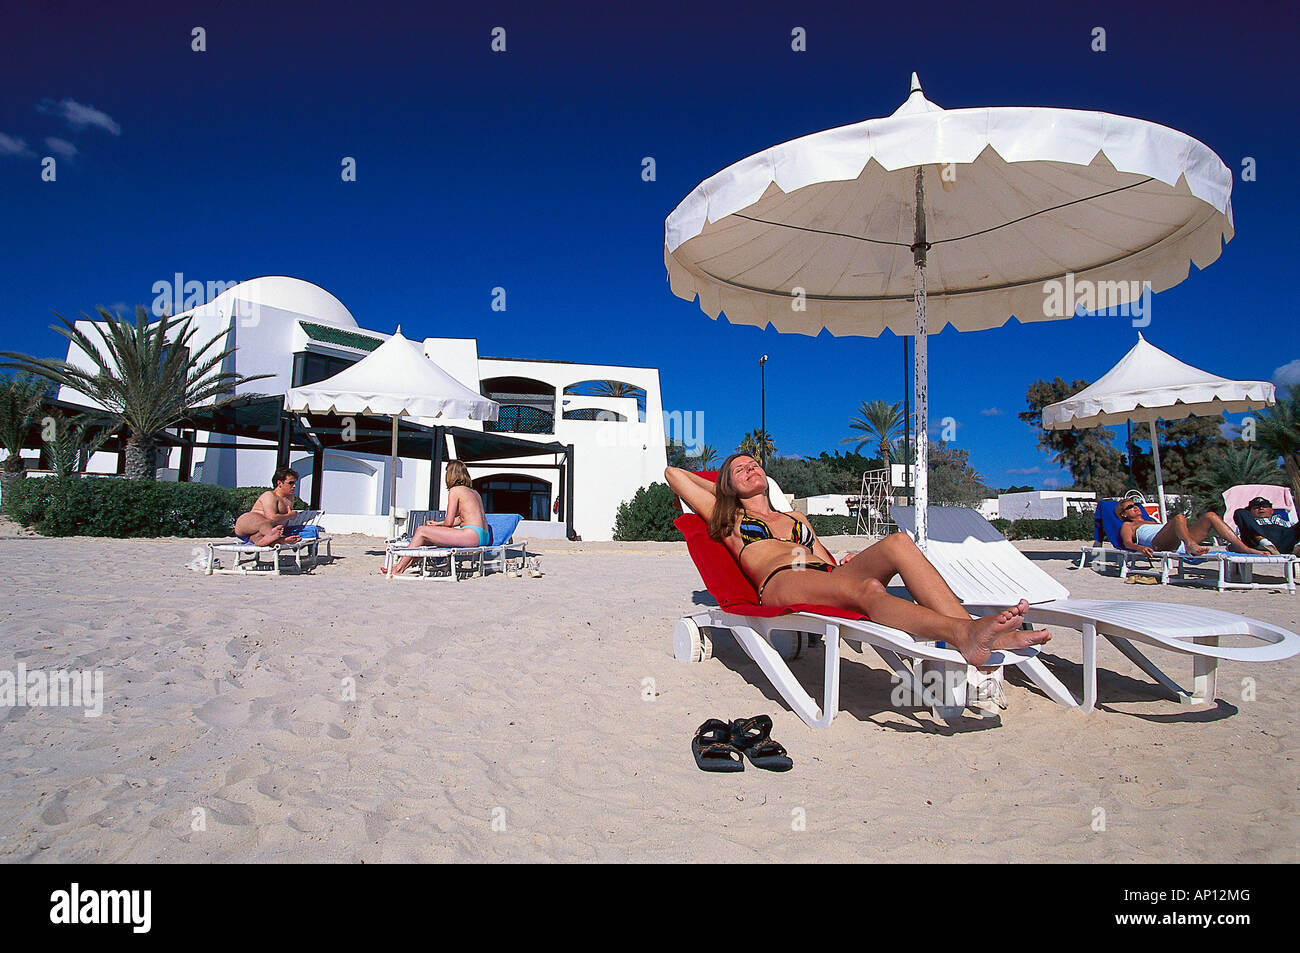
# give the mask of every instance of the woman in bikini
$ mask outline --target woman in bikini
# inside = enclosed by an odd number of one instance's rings
[[[758,592],[760,603],[778,605],[813,604],[860,612],[872,619],[922,638],[949,642],[973,665],[985,665],[992,651],[1022,648],[1048,642],[1049,632],[1022,630],[1027,601],[993,616],[972,620],[943,579],[906,534],[896,533],[856,554],[847,554],[839,565],[814,533],[803,513],[779,513],[769,505],[767,475],[751,456],[735,453],[721,464],[716,485],[686,470],[669,467],[664,473],[671,488],[709,523],[710,536],[726,545]],[[897,573],[916,602],[889,595],[885,587]]]
[[[1182,553],[1198,557],[1210,551],[1203,541],[1212,534],[1223,536],[1232,552],[1255,555],[1269,555],[1262,550],[1249,547],[1218,514],[1210,511],[1192,525],[1183,514],[1172,514],[1168,523],[1146,522],[1140,503],[1131,499],[1117,501],[1115,512],[1121,521],[1120,534],[1123,547],[1150,557],[1156,551]]]
[[[445,518],[440,522],[431,520],[416,530],[408,545],[412,548],[422,546],[475,547],[488,545],[490,537],[487,530],[482,499],[473,487],[466,465],[457,459],[448,463],[445,480],[449,495]],[[393,569],[393,574],[400,574],[408,568],[416,557],[407,556],[402,558]]]

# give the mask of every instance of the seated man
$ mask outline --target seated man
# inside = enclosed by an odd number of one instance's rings
[[[1275,510],[1271,501],[1263,497],[1256,497],[1244,508],[1238,509],[1234,515],[1234,520],[1241,533],[1241,537],[1248,545],[1267,550],[1272,549],[1281,554],[1295,554],[1300,543],[1300,527],[1295,526]]]
[[[1231,551],[1253,555],[1268,555],[1260,550],[1250,547],[1238,537],[1216,513],[1209,512],[1192,524],[1181,514],[1173,514],[1168,523],[1145,522],[1139,502],[1133,500],[1119,500],[1116,506],[1116,515],[1121,520],[1120,541],[1123,548],[1150,556],[1156,551],[1181,553],[1199,557],[1210,551],[1203,541],[1212,533],[1227,539]]]
[[[274,471],[272,489],[261,494],[248,513],[242,515],[237,519],[234,529],[235,535],[255,545],[267,546],[279,543],[292,544],[300,541],[299,536],[285,536],[285,526],[300,513],[292,508],[298,476],[296,471],[288,467],[282,467]]]

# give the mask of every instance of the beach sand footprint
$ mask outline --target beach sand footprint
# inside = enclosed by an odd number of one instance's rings
[[[229,728],[243,726],[249,719],[249,710],[246,704],[234,700],[226,696],[219,696],[208,701],[194,710],[195,717],[208,724],[217,727]]]

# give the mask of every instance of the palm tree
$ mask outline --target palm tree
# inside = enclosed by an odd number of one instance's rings
[[[191,326],[192,318],[178,324],[167,314],[150,325],[146,308],[138,306],[134,323],[102,308],[97,309],[102,320],[92,325],[99,339],[98,343],[56,312],[64,327],[51,327],[69,340],[95,368],[89,372],[64,360],[36,358],[14,352],[0,352],[0,367],[18,368],[84,394],[107,411],[127,432],[125,471],[128,479],[155,480],[157,436],[205,402],[218,407],[233,400],[235,386],[271,376],[266,373],[249,377],[219,368],[236,350],[233,346],[207,356],[229,332],[223,329],[197,351],[189,346],[198,329]]]
[[[888,465],[895,457],[893,441],[902,434],[904,422],[899,403],[890,404],[884,400],[862,401],[858,415],[850,424],[850,428],[861,433],[844,439],[840,443],[854,443],[853,452],[858,452],[866,443],[876,442],[878,455]]]
[[[745,454],[761,461],[766,461],[776,455],[776,449],[769,433],[760,429],[756,429],[747,433],[742,440],[736,452]]]
[[[1300,500],[1300,388],[1296,388],[1286,400],[1280,400],[1270,411],[1262,412],[1257,420],[1256,435],[1257,442],[1263,450],[1283,459],[1283,466],[1296,498]]]
[[[612,380],[602,380],[595,383],[592,389],[594,396],[611,397],[636,397],[639,413],[645,413],[645,393],[643,389],[622,381]]]
[[[47,390],[46,382],[25,373],[0,377],[0,444],[7,453],[6,459],[0,467],[0,496],[7,499],[9,488],[15,481],[27,477],[20,452]]]
[[[115,432],[115,427],[101,427],[98,434],[90,436],[92,429],[103,421],[90,414],[82,414],[72,417],[54,411],[47,419],[52,426],[50,436],[46,439],[46,421],[42,421],[42,437],[52,468],[58,478],[69,478],[77,475],[83,457],[87,459]]]
[[[1269,485],[1281,485],[1284,478],[1282,470],[1277,466],[1275,456],[1247,444],[1243,446],[1233,445],[1212,451],[1206,455],[1195,475],[1189,482],[1192,490],[1206,499],[1201,509],[1214,507],[1217,511],[1222,505],[1222,493],[1233,486],[1258,484]]]
[[[710,444],[702,444],[697,451],[689,456],[689,469],[696,470],[708,470],[719,460],[719,451]]]

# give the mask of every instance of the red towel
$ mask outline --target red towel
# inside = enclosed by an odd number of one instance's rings
[[[865,615],[832,607],[802,604],[785,607],[759,604],[757,593],[725,545],[710,538],[706,522],[693,512],[678,517],[674,524],[685,537],[690,554],[708,591],[723,609],[734,614],[770,618],[794,612],[808,612],[856,620],[867,619]],[[712,474],[700,474],[710,478]]]

